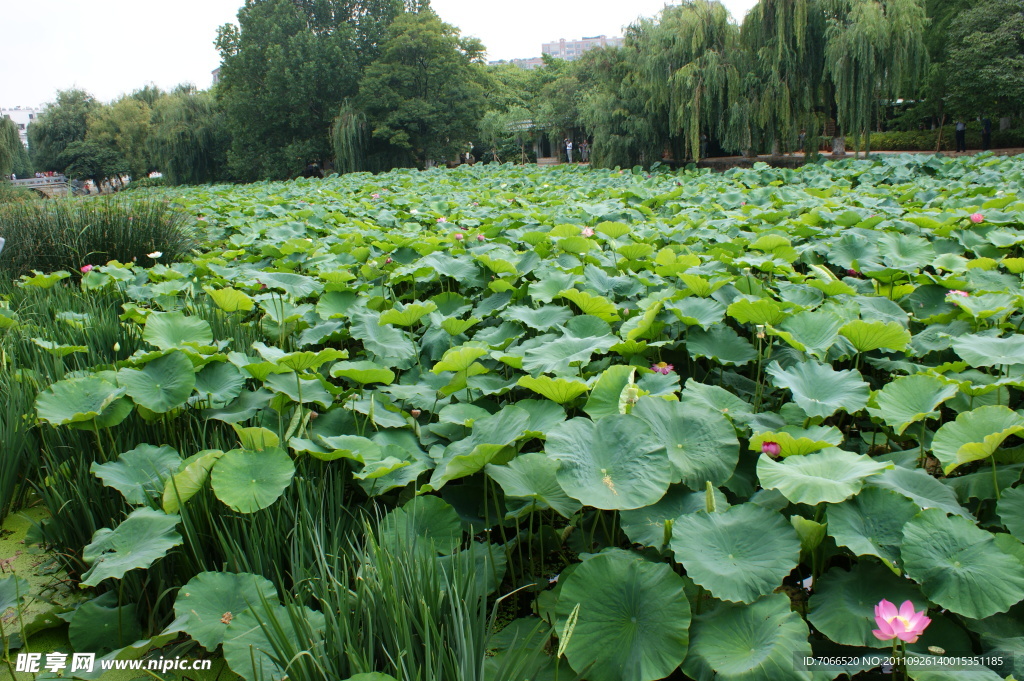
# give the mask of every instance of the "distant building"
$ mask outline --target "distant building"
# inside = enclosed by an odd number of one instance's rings
[[[609,37],[603,35],[592,37],[585,37],[578,40],[571,40],[561,39],[555,42],[543,43],[542,48],[542,53],[554,57],[571,61],[577,59],[588,50],[600,47],[622,47],[624,39],[620,37]]]
[[[219,83],[220,75],[220,69],[219,67],[211,72],[212,78],[212,85],[216,85]]]
[[[530,70],[542,67],[544,66],[543,58],[539,57],[524,59],[501,60],[495,61],[490,61],[488,65],[494,65],[511,64],[526,70]]]
[[[9,118],[17,125],[22,143],[27,147],[28,145],[27,129],[28,125],[35,121],[43,112],[45,108],[21,107],[15,107],[11,108],[0,108],[0,117]]]

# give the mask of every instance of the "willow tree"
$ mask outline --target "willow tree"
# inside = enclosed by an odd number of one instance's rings
[[[844,129],[852,132],[858,147],[863,137],[866,155],[870,150],[870,134],[881,100],[892,101],[904,95],[912,96],[917,90],[917,82],[925,70],[927,58],[924,37],[927,17],[920,0],[823,0],[827,20],[825,52],[825,69],[834,88],[837,122]]]
[[[815,130],[814,112],[818,105],[823,69],[824,17],[816,0],[760,0],[747,15],[741,29],[742,44],[751,57],[752,65],[746,76],[746,95],[749,101],[751,121],[754,127],[752,134],[777,154],[783,142],[791,145],[796,139],[799,128]]]
[[[31,172],[31,166],[29,161],[28,152],[20,138],[17,125],[10,118],[2,117],[0,121],[0,182],[10,178],[12,172],[20,178],[28,177]]]
[[[693,0],[678,6],[667,7],[662,14],[658,32],[666,36],[667,57],[677,64],[668,81],[670,121],[675,131],[681,134],[687,153],[699,161],[702,134],[717,138],[724,148],[747,149],[751,143],[749,132],[734,124],[734,120],[745,115],[746,102],[744,97],[742,73],[746,70],[746,53],[741,49],[739,28],[729,20],[729,13],[719,1]]]
[[[210,92],[178,92],[158,99],[153,108],[152,122],[148,145],[155,166],[159,169],[170,184],[198,184],[227,179],[227,150],[230,142],[224,113]]]

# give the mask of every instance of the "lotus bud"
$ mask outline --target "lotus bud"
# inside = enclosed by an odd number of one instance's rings
[[[120,351],[120,346],[119,342],[115,342],[112,349],[116,353]]]
[[[421,414],[423,412],[419,409],[412,409],[410,412],[413,417],[418,418]]]
[[[309,416],[310,420],[314,420],[319,417],[319,413],[311,410],[309,413]]]
[[[706,510],[708,514],[716,512],[716,500],[714,494],[714,488],[711,481],[706,481]]]

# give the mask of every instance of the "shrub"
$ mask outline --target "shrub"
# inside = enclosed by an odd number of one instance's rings
[[[11,278],[37,270],[49,272],[61,270],[76,271],[85,264],[104,264],[112,260],[129,263],[135,260],[152,265],[146,254],[156,251],[162,252],[161,262],[171,262],[189,252],[197,244],[195,229],[187,215],[171,207],[167,202],[154,200],[134,201],[121,198],[103,198],[92,200],[65,199],[52,201],[26,202],[0,206],[0,236],[6,239],[5,249],[0,255],[0,271]]]
[[[0,181],[0,204],[11,203],[17,203],[39,199],[39,195],[29,189],[6,182]]]
[[[132,181],[125,186],[124,191],[135,190],[156,187],[166,187],[167,183],[164,177],[157,177],[151,178],[147,177]]]
[[[881,133],[872,133],[870,137],[870,151],[937,151],[939,129],[918,131],[893,131]],[[1024,129],[993,130],[991,149],[1024,147]],[[982,136],[980,123],[969,123],[966,138],[967,149],[982,149]],[[953,151],[955,147],[955,129],[953,125],[946,125],[942,130],[941,151]],[[846,141],[848,149],[853,150],[855,146],[853,137],[848,137]],[[857,151],[864,151],[864,141],[862,139]]]

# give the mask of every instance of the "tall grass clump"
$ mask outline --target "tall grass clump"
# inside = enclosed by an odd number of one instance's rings
[[[29,189],[0,180],[0,204],[28,202],[38,200],[42,198],[35,192]]]
[[[36,270],[47,272],[63,270],[75,271],[86,265],[104,264],[112,260],[127,263],[135,261],[149,265],[154,263],[147,254],[161,252],[161,262],[170,262],[180,258],[197,246],[197,231],[189,216],[162,200],[133,201],[119,196],[84,200],[69,199],[16,203],[0,205],[0,236],[7,240],[0,258],[0,273],[14,277]]]

